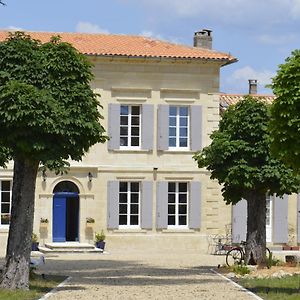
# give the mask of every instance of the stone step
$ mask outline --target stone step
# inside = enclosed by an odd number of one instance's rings
[[[45,246],[39,246],[39,251],[46,254],[55,253],[101,253],[104,251],[101,249],[95,248],[93,245],[85,243],[71,242],[68,242],[64,243],[46,243]]]

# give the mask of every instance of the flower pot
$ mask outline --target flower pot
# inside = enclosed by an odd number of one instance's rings
[[[39,242],[32,242],[32,245],[31,250],[34,251],[39,251],[38,245],[39,247]]]
[[[104,250],[105,246],[105,241],[98,241],[100,242],[96,242],[96,248],[98,248]]]
[[[86,227],[93,228],[95,223],[91,223],[87,222],[86,225]]]
[[[45,228],[48,226],[48,223],[42,222],[40,223],[40,227]]]

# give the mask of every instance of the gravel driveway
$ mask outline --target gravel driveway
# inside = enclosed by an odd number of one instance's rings
[[[202,299],[207,300],[212,299],[216,300],[221,299],[231,300],[232,299],[255,299],[209,270],[211,268],[224,263],[224,256],[203,255],[192,253],[141,253],[137,252],[129,253],[114,252],[105,254],[66,254],[55,257],[50,257],[46,259],[46,265],[40,270],[46,273],[51,273],[67,275],[72,277],[70,282],[49,298],[50,300],[77,299],[111,299],[116,300],[120,299],[124,300],[129,299],[166,299],[179,300]]]

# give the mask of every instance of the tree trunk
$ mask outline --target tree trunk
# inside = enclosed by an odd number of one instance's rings
[[[35,187],[36,179],[39,163],[39,161],[30,160],[18,157],[14,157],[14,170],[12,194],[12,206],[7,249],[6,256],[6,260],[2,276],[0,287],[8,289],[29,289],[29,267],[31,247],[31,238],[33,227],[34,209]]]
[[[247,207],[248,211],[247,224],[247,239],[245,261],[246,264],[256,264],[261,265],[265,264],[266,260],[266,197],[265,193],[253,192],[247,199]]]

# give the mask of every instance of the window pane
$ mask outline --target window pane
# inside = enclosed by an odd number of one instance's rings
[[[187,212],[187,206],[185,205],[179,205],[179,214],[186,214]]]
[[[8,225],[10,220],[10,215],[9,214],[3,215],[5,214],[1,215],[1,224],[4,225]]]
[[[187,225],[186,218],[187,220],[186,216],[179,216],[179,225]]]
[[[131,185],[131,192],[139,192],[139,182],[132,182]]]
[[[131,146],[139,146],[139,137],[132,137],[131,140]]]
[[[128,127],[122,126],[120,128],[120,135],[125,136],[123,135],[127,136],[128,134]]]
[[[169,138],[169,147],[176,147],[176,138]]]
[[[179,183],[179,192],[187,192],[187,183]]]
[[[140,113],[140,107],[138,106],[132,106],[132,113],[131,111],[132,115],[139,115]]]
[[[127,214],[127,204],[120,204],[119,207],[119,213],[122,214]]]
[[[122,203],[127,203],[127,193],[120,193],[119,196],[119,202]]]
[[[171,128],[173,127],[169,128],[169,137],[176,137],[176,128]]]
[[[10,203],[10,193],[8,192],[2,192],[1,198],[2,196],[1,202]]]
[[[174,182],[169,182],[168,185],[168,192],[175,192],[176,188],[176,183]]]
[[[124,105],[121,105],[120,109],[121,115],[128,115],[129,109],[129,107]]]
[[[119,185],[119,191],[122,192],[127,192],[127,182],[120,182]]]
[[[120,140],[120,146],[128,146],[128,138],[126,137],[121,137]]]
[[[10,204],[2,204],[1,207],[1,213],[9,213]]]
[[[188,119],[185,117],[181,117],[180,120],[180,126],[187,126],[188,124]]]
[[[130,225],[138,225],[138,216],[130,216]]]
[[[2,181],[1,184],[1,190],[4,191],[10,191],[10,181]]]
[[[187,203],[187,194],[179,194],[179,203]]]
[[[183,137],[187,137],[188,130],[186,129],[188,128],[183,127],[185,128],[180,128],[180,136]]]
[[[175,194],[168,194],[168,203],[175,203]]]
[[[175,225],[175,216],[168,216],[168,225]]]
[[[134,193],[134,195],[132,192],[131,197],[131,203],[138,203],[139,201],[139,194],[138,193]]]
[[[132,117],[131,124],[134,125],[139,125],[139,117]]]
[[[176,116],[177,112],[177,107],[173,106],[170,106],[169,109],[169,115],[172,116]]]
[[[131,132],[132,136],[139,136],[139,127],[132,127]]]
[[[179,111],[181,112],[179,112],[180,116],[188,116],[188,107],[180,107]]]
[[[119,225],[127,225],[127,215],[119,215]]]
[[[138,205],[136,204],[131,204],[130,211],[131,214],[138,214]]]
[[[121,116],[120,120],[120,124],[123,125],[128,125],[128,117],[122,116]]]
[[[171,215],[175,215],[175,205],[168,205],[168,214]]]
[[[180,145],[178,146],[183,147],[187,147],[187,138],[180,138],[180,144],[179,142]]]
[[[169,117],[169,126],[176,126],[176,118],[174,117]]]

